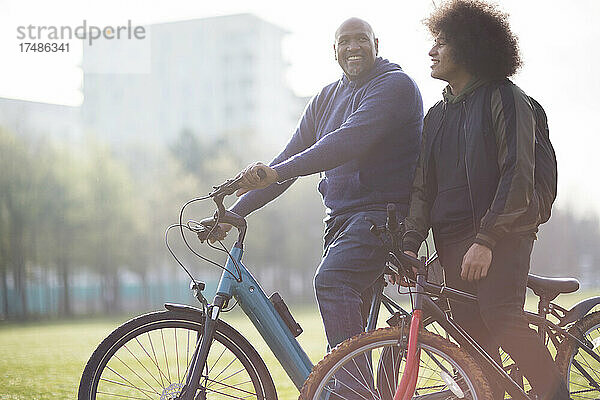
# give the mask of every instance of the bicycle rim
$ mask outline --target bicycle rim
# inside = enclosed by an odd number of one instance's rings
[[[192,360],[197,341],[202,338],[203,324],[199,321],[171,318],[165,313],[163,318],[150,318],[133,326],[124,325],[111,334],[100,346],[90,361],[91,374],[89,383],[83,383],[86,379],[86,371],[82,379],[82,387],[90,387],[88,394],[80,398],[103,400],[114,399],[152,399],[171,400],[180,394]],[[253,358],[254,349],[248,349],[227,330],[221,326],[215,334],[206,365],[203,369],[198,394],[200,399],[265,399],[265,373]]]
[[[404,370],[406,349],[394,335],[389,335],[373,341],[365,340],[365,344],[346,352],[332,364],[323,367],[328,370],[317,379],[316,390],[302,391],[311,393],[304,399],[321,399],[325,393],[330,393],[330,399],[380,399],[384,400],[393,399],[397,385]],[[418,378],[414,399],[447,399],[460,398],[481,400],[487,398],[476,393],[490,393],[486,382],[482,384],[483,375],[470,358],[466,363],[462,360],[456,361],[461,357],[469,358],[457,348],[440,337],[421,332],[419,344],[421,352]],[[485,390],[477,389],[481,385],[485,385]],[[475,374],[479,374],[476,381],[472,378]]]
[[[567,383],[570,392],[570,396],[573,400],[584,399],[596,399],[600,398],[600,363],[589,354],[578,346],[573,346],[569,357],[569,361],[566,372]],[[585,342],[591,345],[595,354],[600,356],[600,313],[595,313],[587,316],[588,320],[581,320],[589,323],[582,327],[581,331]]]

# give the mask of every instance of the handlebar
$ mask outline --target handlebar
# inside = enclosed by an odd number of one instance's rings
[[[208,195],[213,198],[221,195],[224,197],[232,194],[240,188],[240,183],[243,179],[243,175],[240,175],[234,178],[229,179],[220,185],[213,187],[213,191]],[[261,180],[266,178],[266,172],[262,169],[258,169],[257,174]]]
[[[240,174],[239,176],[229,179],[220,185],[213,187],[213,191],[207,195],[212,198],[216,205],[217,209],[212,217],[205,218],[199,222],[196,227],[196,232],[201,242],[205,241],[214,230],[219,228],[214,226],[218,223],[224,223],[229,224],[237,228],[240,232],[238,242],[242,242],[245,235],[246,227],[246,222],[244,218],[226,209],[223,203],[224,198],[234,193],[240,188],[240,184],[244,176]],[[263,169],[258,169],[257,174],[261,180],[266,178],[267,175]]]
[[[412,272],[413,267],[419,270],[424,267],[424,261],[409,255],[403,252],[401,244],[403,228],[403,224],[398,222],[397,218],[396,207],[393,203],[387,204],[387,217],[385,225],[379,226],[372,221],[371,232],[377,236],[382,241],[389,252],[393,254],[393,258],[395,258],[396,262],[402,264],[398,266],[404,268],[409,276],[414,276]]]

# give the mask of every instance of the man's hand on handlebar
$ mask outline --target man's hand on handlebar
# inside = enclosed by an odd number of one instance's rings
[[[279,178],[277,172],[272,168],[260,162],[256,162],[249,165],[237,176],[241,178],[239,182],[239,188],[236,193],[238,197],[246,193],[251,190],[264,188],[278,181]]]
[[[414,284],[412,284],[404,277],[397,274],[394,274],[389,276],[389,282],[392,284],[397,284],[401,286],[414,286]],[[417,258],[417,254],[411,251],[407,250],[404,253],[414,258]],[[417,270],[417,268],[413,267],[412,267],[414,275],[416,276]]]
[[[225,223],[219,223],[215,229],[212,232],[209,238],[208,239],[210,243],[215,243],[216,241],[220,241],[225,239],[228,233],[231,229],[232,225]]]

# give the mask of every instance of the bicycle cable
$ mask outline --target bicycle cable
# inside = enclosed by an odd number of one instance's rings
[[[182,229],[184,227],[191,230],[188,226],[177,224],[171,224],[167,229],[165,235],[165,243],[169,252],[180,266],[181,266],[191,279],[194,282],[196,282],[195,278],[192,275],[182,262],[181,262],[172,249],[168,241],[168,236],[169,232],[172,228],[179,227]],[[200,255],[200,257],[205,261],[213,264],[221,268],[222,266],[215,262],[207,258]]]
[[[223,267],[222,268],[230,273],[238,283],[242,281],[241,269],[240,268],[237,261],[233,257],[222,242],[221,240],[217,240],[222,248],[218,248],[208,241],[207,242],[208,246],[216,250],[221,251],[227,254],[229,259],[233,262],[235,268],[239,278],[235,276],[232,272]],[[220,216],[221,215],[217,214],[217,219],[215,223],[209,232],[209,237],[219,224]]]
[[[194,221],[188,221],[188,224],[183,224],[183,215],[187,206],[195,202],[206,200],[212,197],[209,193],[209,195],[202,197],[192,199],[186,202],[181,208],[179,218],[179,224],[181,236],[183,241],[186,246],[193,254],[201,259],[219,267],[221,269],[228,272],[237,282],[241,282],[241,271],[236,261],[225,247],[219,239],[218,241],[224,249],[220,249],[213,245],[207,240],[208,246],[220,251],[224,251],[233,262],[239,276],[237,276],[231,271],[219,264],[199,254],[189,243],[185,236],[183,229],[185,227],[194,233],[194,230],[189,225],[190,222],[196,222]],[[208,238],[218,226],[220,218],[220,216],[217,212],[217,218],[214,225],[211,228],[207,236]],[[182,264],[177,260],[180,265]]]

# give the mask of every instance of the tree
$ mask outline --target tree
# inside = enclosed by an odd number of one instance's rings
[[[32,231],[35,220],[34,216],[36,197],[36,184],[39,178],[39,172],[32,156],[25,145],[8,132],[0,130],[0,182],[0,208],[2,240],[0,247],[0,264],[4,302],[3,308],[8,314],[7,281],[7,273],[10,269],[13,275],[18,298],[17,315],[23,318],[27,318],[28,312],[27,283],[27,266],[34,253],[32,242]]]

